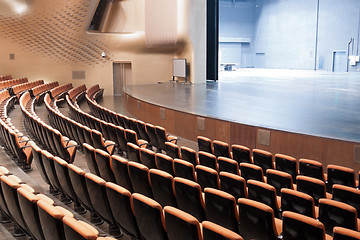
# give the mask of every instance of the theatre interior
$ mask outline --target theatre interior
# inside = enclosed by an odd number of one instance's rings
[[[0,240],[222,240],[360,240],[360,25],[360,0],[50,0],[0,0]]]

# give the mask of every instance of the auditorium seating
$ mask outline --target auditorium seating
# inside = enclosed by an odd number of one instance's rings
[[[49,91],[50,98],[55,100],[62,99],[66,96],[63,95],[65,94],[74,87],[72,85],[71,83],[66,83],[68,84],[61,85],[54,88]]]
[[[166,172],[156,169],[150,169],[150,182],[154,200],[156,200],[162,207],[169,206],[177,207],[174,189],[174,183],[173,176]]]
[[[216,188],[214,189],[219,189],[220,185],[219,177],[218,172],[211,168],[205,166],[199,165],[197,165],[195,169],[196,169],[196,176],[197,182],[201,187],[202,191],[203,190],[207,187]]]
[[[230,148],[229,144],[226,143],[221,141],[215,140],[213,142],[213,150],[214,154],[217,158],[220,157],[224,157],[229,158],[233,157],[231,155]]]
[[[289,211],[297,213],[316,219],[319,212],[315,210],[316,208],[314,203],[314,199],[309,195],[295,190],[289,189],[283,188],[285,189],[281,189],[281,207],[282,211]]]
[[[334,184],[332,187],[332,199],[341,202],[348,204],[352,206],[357,210],[357,215],[359,219],[360,215],[360,190],[358,189],[338,184]]]
[[[265,182],[265,180],[262,168],[256,165],[247,163],[241,163],[240,166],[241,176],[247,181],[251,179],[263,182]]]
[[[333,240],[356,240],[360,239],[360,233],[357,231],[355,231],[341,227],[334,227],[333,232]]]
[[[10,75],[2,75],[4,76],[0,76],[0,81],[11,80],[12,78],[12,76]]]
[[[234,199],[243,198],[247,198],[247,191],[246,182],[244,178],[238,175],[226,172],[220,172],[220,189],[230,194],[236,198]]]
[[[213,144],[211,140],[211,139],[201,136],[198,136],[197,138],[198,146],[199,151],[201,151],[213,154]]]
[[[290,156],[282,154],[275,154],[275,160],[276,170],[277,170],[288,173],[289,174],[292,176],[292,180],[295,181],[298,173],[298,168],[296,159]]]
[[[214,223],[208,221],[204,221],[202,222],[203,234],[203,239],[206,240],[243,240],[243,239],[240,235]]]
[[[199,151],[198,155],[199,159],[199,164],[205,166],[209,167],[217,171],[218,171],[218,167],[217,160],[216,156],[210,153],[202,151]]]
[[[245,146],[235,144],[231,146],[232,150],[232,155],[234,160],[237,161],[239,165],[244,162],[247,163],[253,163],[252,157],[251,156],[251,152],[249,148]]]
[[[180,177],[193,181],[197,181],[194,165],[187,161],[182,160],[178,159],[174,159],[174,174],[176,177]]]
[[[293,184],[292,176],[289,174],[288,173],[272,169],[268,169],[266,172],[267,179],[267,183],[273,186],[276,190],[278,195],[280,195],[280,192],[282,188],[294,189]]]
[[[299,159],[299,171],[300,175],[308,176],[311,177],[316,178],[320,180],[324,181],[326,180],[324,174],[323,166],[322,163],[319,162],[314,160],[306,159]]]
[[[181,146],[183,147],[179,148],[181,149],[181,159],[189,162],[195,166],[198,164],[198,159],[196,151],[188,147]]]
[[[314,198],[315,204],[317,207],[320,198],[331,198],[331,194],[327,193],[326,191],[326,187],[324,182],[318,179],[310,177],[298,175],[296,179],[297,185],[297,191],[300,191],[308,194]]]
[[[218,162],[219,172],[223,171],[228,172],[235,174],[240,175],[239,169],[239,165],[236,161],[226,157],[218,157],[217,164]]]

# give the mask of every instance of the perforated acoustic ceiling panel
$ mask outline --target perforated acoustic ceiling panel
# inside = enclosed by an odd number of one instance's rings
[[[101,41],[97,39],[98,37],[85,32],[87,22],[91,15],[90,0],[53,0],[46,2],[47,6],[43,8],[38,7],[44,0],[33,0],[39,4],[34,4],[33,9],[22,15],[9,13],[0,15],[0,34],[5,37],[20,45],[23,50],[31,52],[68,64],[74,63],[95,64],[105,62],[111,59],[109,48]],[[106,58],[100,57],[103,50],[107,54]]]

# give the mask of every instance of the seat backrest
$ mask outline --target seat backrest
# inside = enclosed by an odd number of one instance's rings
[[[333,232],[333,240],[360,240],[360,233],[357,231],[352,230],[341,227],[334,227]]]
[[[95,155],[95,148],[93,148],[90,144],[86,143],[83,143],[83,147],[85,156],[85,160],[89,169],[91,173],[98,175],[100,175],[98,167],[96,162]]]
[[[71,184],[68,167],[68,163],[62,159],[58,157],[54,157],[53,162],[54,160],[55,171],[62,189],[65,194],[72,200],[76,202],[77,200],[76,194],[74,191],[73,185]]]
[[[116,184],[107,182],[106,185],[106,190],[109,201],[110,207],[116,222],[127,234],[135,238],[139,238],[140,234],[134,214],[132,210],[131,203],[131,193],[126,189]]]
[[[350,187],[337,184],[335,184],[332,186],[333,194],[333,198],[331,199],[348,204],[354,207],[357,211],[357,215],[360,216],[360,190],[355,188]]]
[[[325,180],[324,177],[323,164],[318,161],[307,159],[299,159],[299,174],[304,176],[308,176],[310,177],[319,179],[323,181]]]
[[[234,232],[238,232],[238,226],[239,218],[236,201],[234,197],[230,194],[223,191],[211,188],[205,188],[204,193],[205,191],[205,202],[206,216],[206,220],[213,222],[222,226]]]
[[[181,239],[194,240],[201,240],[202,238],[201,230],[199,222],[196,218],[189,214],[183,211],[176,208],[167,205],[164,209],[167,234],[169,240]]]
[[[203,235],[203,239],[206,240],[243,240],[243,238],[238,234],[230,230],[219,225],[208,221],[204,221],[203,223],[202,221]]]
[[[205,166],[209,167],[217,171],[218,169],[217,159],[216,156],[211,153],[206,152],[202,151],[199,151],[198,155],[199,159],[199,164]]]
[[[140,153],[140,147],[138,145],[128,142],[127,145],[127,152],[129,161],[132,161],[140,163],[141,162]]]
[[[256,201],[261,202],[271,207],[274,211],[275,218],[281,216],[278,214],[279,208],[277,201],[276,192],[275,188],[269,184],[254,180],[249,180],[247,181],[248,193],[248,198]]]
[[[100,149],[96,149],[95,152],[95,156],[97,165],[99,170],[100,176],[102,178],[106,181],[109,182],[116,182],[114,174],[111,168],[111,158],[109,154],[105,151]]]
[[[94,129],[92,129],[91,132],[91,137],[94,145],[93,145],[94,147],[99,149],[106,150],[104,147],[104,143],[102,133]]]
[[[326,199],[319,199],[319,215],[318,220],[323,223],[325,227],[326,233],[331,234],[333,233],[333,228],[337,226],[347,228],[353,230],[358,231],[357,222],[357,213],[355,208],[347,204],[339,202],[334,200]]]
[[[213,145],[211,139],[207,138],[208,137],[198,136],[197,139],[199,151],[201,151],[213,154]]]
[[[335,165],[328,165],[327,168],[327,186],[331,192],[331,189],[334,184],[338,184],[355,188],[356,186],[357,188],[355,181],[355,172],[353,169],[341,166]]]
[[[220,189],[234,196],[236,200],[239,198],[245,198],[247,197],[247,193],[246,182],[244,178],[238,175],[226,172],[220,172]]]
[[[162,170],[174,176],[173,161],[173,159],[171,157],[161,153],[157,153],[156,156],[156,164],[158,169],[161,170]]]
[[[315,206],[313,198],[309,195],[305,193],[290,189],[283,188],[282,190],[281,188],[281,207],[283,211],[290,211],[298,213],[309,217],[316,218],[315,213]]]
[[[134,192],[142,194],[151,198],[153,197],[150,182],[149,170],[145,165],[138,163],[129,161],[128,164],[128,170],[131,183]]]
[[[218,172],[211,168],[205,166],[199,165],[197,165],[195,169],[196,169],[197,183],[200,184],[202,190],[203,190],[207,187],[216,188],[214,189],[219,189],[220,185]]]
[[[92,204],[95,210],[101,217],[103,219],[112,226],[116,224],[115,223],[114,217],[110,208],[110,205],[107,197],[105,184],[107,184],[105,180],[91,173],[86,173],[85,175],[85,179],[90,198]]]
[[[277,234],[276,230],[274,217],[274,213],[272,208],[264,204],[250,199],[241,198],[238,199],[239,213],[239,232],[241,236],[245,239],[252,239],[273,240],[277,239]]]
[[[155,152],[149,149],[145,148],[140,148],[140,153],[141,163],[148,167],[149,169],[156,168],[155,153]]]
[[[241,163],[240,165],[240,169],[241,175],[247,182],[250,178],[251,179],[264,182],[264,177],[262,168],[256,165],[247,163]]]
[[[257,149],[253,149],[253,158],[254,164],[260,166],[263,170],[264,174],[265,173],[267,169],[274,169],[274,165],[273,158],[271,153],[263,150]]]
[[[219,172],[223,171],[225,172],[229,172],[235,174],[239,174],[239,167],[238,163],[234,160],[226,157],[218,157],[218,160]]]
[[[268,169],[266,172],[267,179],[267,183],[273,186],[276,190],[279,196],[282,188],[286,188],[293,189],[293,185],[292,176],[289,174],[288,173],[272,169]]]
[[[88,224],[82,221],[76,220],[75,218],[66,216],[62,219],[63,223],[65,239],[68,240],[96,240],[98,236],[99,233],[95,228]]]
[[[196,178],[194,165],[191,163],[190,162],[178,159],[174,159],[174,173],[176,177],[180,177],[191,180],[196,182]]]
[[[164,128],[160,126],[155,126],[155,131],[158,141],[159,145],[162,150],[165,150],[166,148],[165,142],[167,142],[167,137],[165,128]]]
[[[308,194],[314,198],[315,205],[317,206],[320,198],[326,198],[326,190],[325,183],[322,181],[318,179],[310,177],[299,175],[298,175],[296,179],[297,185],[297,191],[300,191],[305,193]]]
[[[205,206],[200,185],[197,183],[183,178],[175,177],[174,180],[174,186],[177,204],[178,208],[192,215],[197,218],[200,223],[205,219],[205,211],[204,213]]]
[[[197,154],[196,151],[190,148],[182,146],[181,149],[181,159],[187,161],[191,163],[195,166],[198,164]]]
[[[43,164],[41,152],[43,150],[34,143],[32,145],[31,143],[33,155],[33,159],[42,178],[47,184],[50,184],[50,182],[46,172]]]
[[[114,141],[118,144],[118,148],[121,150],[119,151],[126,152],[127,150],[127,144],[125,134],[125,129],[120,126],[116,126],[115,129],[117,140],[118,141]]]
[[[142,236],[146,239],[151,239],[166,240],[167,238],[165,225],[165,221],[162,206],[154,200],[138,193],[134,193],[132,196],[132,202],[131,200],[133,210],[137,221],[138,226]]]
[[[313,218],[289,211],[285,211],[283,214],[283,230],[282,234],[284,239],[294,240],[297,239],[321,240],[325,240],[325,229],[323,224]]]
[[[160,149],[160,146],[156,135],[155,128],[153,125],[147,123],[146,125],[146,129],[150,140],[151,145],[157,148],[158,149]]]
[[[251,156],[251,152],[249,148],[241,145],[232,145],[232,151],[233,159],[238,162],[238,164],[245,162],[246,163],[253,163]]]
[[[229,144],[221,141],[215,140],[213,142],[213,146],[214,154],[216,157],[220,157],[220,156],[228,158],[231,158],[230,148]]]
[[[155,169],[150,169],[150,181],[153,195],[154,199],[155,200],[163,207],[167,206],[171,206],[176,207],[176,203],[175,194],[173,186],[173,176],[168,173],[161,170]]]
[[[180,149],[176,144],[169,142],[165,142],[166,149],[165,147],[165,149],[166,155],[170,156],[172,158],[179,158],[180,160],[181,156]]]
[[[57,177],[54,164],[53,159],[54,156],[52,154],[45,150],[42,150],[42,158],[45,170],[46,170],[48,176],[52,187],[56,188],[57,190],[61,190],[61,186]]]
[[[138,140],[137,135],[135,131],[130,129],[125,129],[125,133],[126,139],[128,143],[132,143],[136,145],[140,145],[138,143]]]
[[[282,171],[288,173],[292,176],[294,182],[298,173],[298,168],[296,159],[290,156],[282,154],[275,154],[275,165],[277,170]]]
[[[139,137],[144,140],[148,142],[150,142],[150,140],[148,134],[146,130],[146,124],[142,121],[138,120],[137,123],[138,130],[140,135]]]
[[[112,169],[114,173],[115,179],[117,184],[125,188],[132,193],[134,191],[133,190],[129,176],[128,165],[128,161],[125,159],[121,157],[116,155],[112,155],[111,158],[111,163]]]

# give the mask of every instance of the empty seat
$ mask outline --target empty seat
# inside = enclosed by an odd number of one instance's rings
[[[140,151],[140,147],[138,145],[128,142],[127,145],[127,156],[129,160],[129,161],[133,161],[136,162],[141,163]]]
[[[203,235],[203,239],[206,240],[243,240],[243,238],[238,234],[230,230],[219,225],[208,221],[204,221],[203,223],[202,221]]]
[[[137,222],[140,231],[142,236],[147,240],[166,240],[167,238],[165,223],[164,214],[161,205],[152,199],[137,193],[132,194],[132,206]]]
[[[297,163],[296,159],[290,156],[282,154],[275,154],[275,163],[276,169],[280,171],[285,172],[291,175],[294,182],[296,179],[296,175],[297,177],[298,171]]]
[[[244,162],[247,163],[253,163],[251,156],[251,152],[249,148],[241,145],[235,145],[235,144],[231,146],[232,150],[232,156],[234,160],[238,162],[239,165]]]
[[[230,148],[229,144],[221,141],[215,140],[213,142],[213,148],[214,154],[216,157],[220,157],[220,156],[228,158],[229,158],[233,157],[231,155]]]
[[[144,140],[140,139],[139,140],[137,134],[134,130],[126,129],[125,128],[125,133],[126,139],[128,143],[132,143],[140,147],[146,147],[148,142]]]
[[[91,137],[94,145],[93,146],[98,149],[101,149],[108,152],[111,156],[112,155],[115,149],[115,142],[108,140],[104,140],[103,135],[98,131],[94,129],[92,129],[91,132]]]
[[[272,169],[276,168],[274,166],[273,158],[271,153],[263,150],[257,149],[253,149],[253,158],[254,164],[260,166],[263,170],[264,174],[265,173],[267,169]]]
[[[234,160],[226,157],[218,157],[218,160],[219,172],[223,171],[225,172],[229,172],[235,174],[240,174],[239,171],[239,167],[238,163]]]
[[[216,156],[210,153],[202,151],[199,151],[198,155],[199,159],[199,164],[205,166],[209,167],[217,171],[218,171],[218,167],[217,160]]]
[[[277,196],[276,191],[274,187],[268,184],[254,180],[248,180],[247,184],[248,190],[248,198],[256,201],[261,202],[269,206],[273,209],[275,217],[280,218],[281,215],[280,210],[281,204],[281,199]]]
[[[83,143],[83,147],[85,156],[85,160],[89,169],[91,173],[98,175],[100,175],[100,173],[97,164],[95,156],[95,148],[91,146],[91,145],[87,143]]]
[[[42,150],[42,158],[44,166],[45,169],[51,185],[56,191],[53,192],[53,194],[59,194],[59,192],[62,192],[61,184],[60,183],[57,176],[56,172],[53,157],[54,159],[54,156],[45,150]]]
[[[202,233],[201,228],[199,222],[196,218],[189,214],[183,211],[176,208],[167,205],[164,209],[167,234],[169,240],[178,240],[182,239],[193,240],[202,240]]]
[[[37,203],[39,215],[39,217],[42,229],[45,239],[60,240],[64,240],[65,238],[63,224],[62,220],[65,216],[72,217],[74,216],[71,213],[65,209],[60,207],[56,207],[47,202],[43,200],[38,200]]]
[[[272,169],[268,169],[266,172],[267,179],[267,183],[273,186],[276,190],[279,196],[282,188],[286,188],[293,189],[293,180],[291,175],[285,172],[280,171]]]
[[[39,172],[43,180],[48,184],[50,184],[50,182],[43,163],[41,151],[43,150],[39,147],[33,142],[31,142],[32,150],[33,154],[33,158]]]
[[[99,172],[100,174],[99,176],[108,182],[116,182],[115,177],[113,171],[111,167],[111,155],[106,152],[100,149],[96,149],[95,152],[95,156],[98,167]]]
[[[188,213],[197,218],[199,222],[203,221],[205,218],[205,206],[200,185],[197,183],[183,178],[175,177],[174,180],[174,185],[177,204],[178,208]]]
[[[165,128],[164,128],[160,126],[155,126],[155,130],[159,145],[162,150],[166,150],[166,147],[165,142],[171,142],[176,144],[178,139],[174,136],[171,136],[167,134]]]
[[[326,190],[325,183],[322,181],[318,179],[310,177],[299,175],[298,175],[296,179],[297,183],[297,191],[300,191],[308,194],[314,198],[315,205],[317,206],[320,198],[331,198],[331,194],[327,193]]]
[[[360,214],[360,190],[358,190],[358,189],[346,186],[337,184],[334,184],[332,188],[333,191],[332,198],[334,200],[348,204],[354,207],[357,211],[357,215],[359,218]]]
[[[333,232],[333,240],[360,240],[360,233],[357,231],[352,230],[341,227],[334,227]]]
[[[256,165],[247,163],[242,163],[241,162],[240,167],[241,176],[247,181],[250,179],[256,180],[259,181],[264,182],[264,177],[262,168]]]
[[[341,166],[335,165],[328,165],[327,168],[327,186],[328,192],[331,192],[333,184],[338,184],[355,188],[356,187],[355,172],[353,169]]]
[[[199,151],[201,151],[213,154],[213,144],[211,140],[212,139],[210,139],[202,136],[198,136],[197,139]]]
[[[309,217],[316,218],[314,199],[309,195],[305,193],[290,189],[286,189],[284,188],[282,189],[281,190],[281,207],[282,211],[289,211],[298,213]]]
[[[166,172],[174,176],[173,161],[174,160],[170,157],[166,155],[161,153],[157,153],[156,156],[156,162],[157,168]]]
[[[190,162],[178,159],[174,159],[174,173],[176,177],[180,177],[191,180],[196,182],[197,181],[195,171],[194,165],[191,163]]]
[[[299,174],[301,175],[308,176],[314,178],[321,179],[319,180],[325,181],[324,173],[323,168],[323,164],[318,161],[307,159],[300,159],[299,162]]]
[[[150,179],[153,196],[154,200],[158,202],[162,207],[169,206],[177,207],[176,206],[176,202],[174,190],[173,185],[174,184],[173,180],[173,176],[166,172],[156,169],[150,169]]]
[[[196,151],[190,148],[182,146],[181,149],[181,159],[187,161],[191,163],[195,166],[198,164],[198,160]]]
[[[107,182],[106,185],[106,190],[109,201],[110,207],[117,225],[127,234],[133,237],[138,239],[140,237],[140,233],[137,224],[134,213],[131,206],[131,193],[126,189],[116,184]]]
[[[264,204],[250,199],[242,198],[238,199],[239,213],[239,232],[242,237],[246,240],[254,239],[269,240],[275,240],[282,231],[282,224],[281,220],[274,218],[274,213],[272,208]]]
[[[85,173],[85,179],[91,202],[95,210],[100,217],[109,224],[109,234],[119,237],[123,234],[116,224],[113,214],[111,210],[108,198],[106,192],[106,181],[99,177],[91,173]]]
[[[80,201],[81,205],[91,212],[91,222],[95,224],[102,224],[103,222],[96,213],[93,205],[92,205],[88,189],[86,184],[85,177],[86,172],[80,168],[72,164],[69,164],[68,167],[70,180],[79,201]]]
[[[150,141],[151,145],[156,148],[157,151],[161,151],[159,141],[158,143],[158,139],[155,131],[155,126],[151,125],[153,124],[146,123],[146,128]]]
[[[319,215],[318,220],[323,223],[325,227],[326,233],[332,235],[333,231],[333,228],[337,226],[347,228],[353,230],[358,231],[357,213],[355,208],[347,204],[332,200],[328,199],[319,199]]]
[[[148,142],[150,142],[150,140],[148,134],[146,130],[146,125],[143,121],[137,120],[137,126],[139,134],[140,139],[142,139]]]
[[[211,188],[205,188],[204,193],[205,191],[205,202],[206,216],[206,220],[213,222],[222,226],[234,232],[238,232],[238,227],[239,217],[237,208],[237,204],[234,196],[223,191]]]
[[[220,172],[220,189],[234,196],[236,200],[239,198],[245,198],[247,197],[247,193],[246,182],[244,178],[238,175],[226,172]]]
[[[323,224],[313,218],[296,213],[287,211],[283,212],[283,231],[282,235],[284,239],[295,240],[299,239],[308,240],[312,239],[321,240],[325,240],[325,229]]]
[[[62,220],[63,222],[64,231],[65,239],[68,240],[96,240],[99,234],[99,232],[93,227],[85,222],[76,219],[72,217],[65,216]]]
[[[197,183],[200,184],[202,190],[203,190],[207,187],[216,188],[214,189],[219,189],[220,185],[219,179],[218,172],[211,168],[205,166],[199,165],[197,165],[195,169],[196,169],[196,171]]]
[[[117,143],[118,148],[118,152],[121,154],[126,154],[127,152],[127,143],[125,135],[125,131],[123,127],[119,126],[115,126],[115,131],[117,139],[116,143]]]
[[[111,163],[112,169],[114,173],[116,184],[117,184],[127,189],[128,191],[133,192],[133,190],[130,179],[129,175],[128,166],[128,161],[120,156],[112,155],[111,158]]]
[[[140,193],[151,198],[153,197],[150,182],[149,169],[144,165],[139,163],[133,162],[128,162],[128,167],[129,175],[132,187],[134,192],[139,193]]]
[[[155,154],[156,153],[151,150],[146,148],[140,148],[140,153],[141,163],[148,167],[149,169],[154,168],[156,168]]]
[[[181,155],[179,146],[176,145],[176,144],[169,142],[165,142],[166,147],[165,149],[166,155],[170,156],[172,158],[176,158],[181,159]]]

